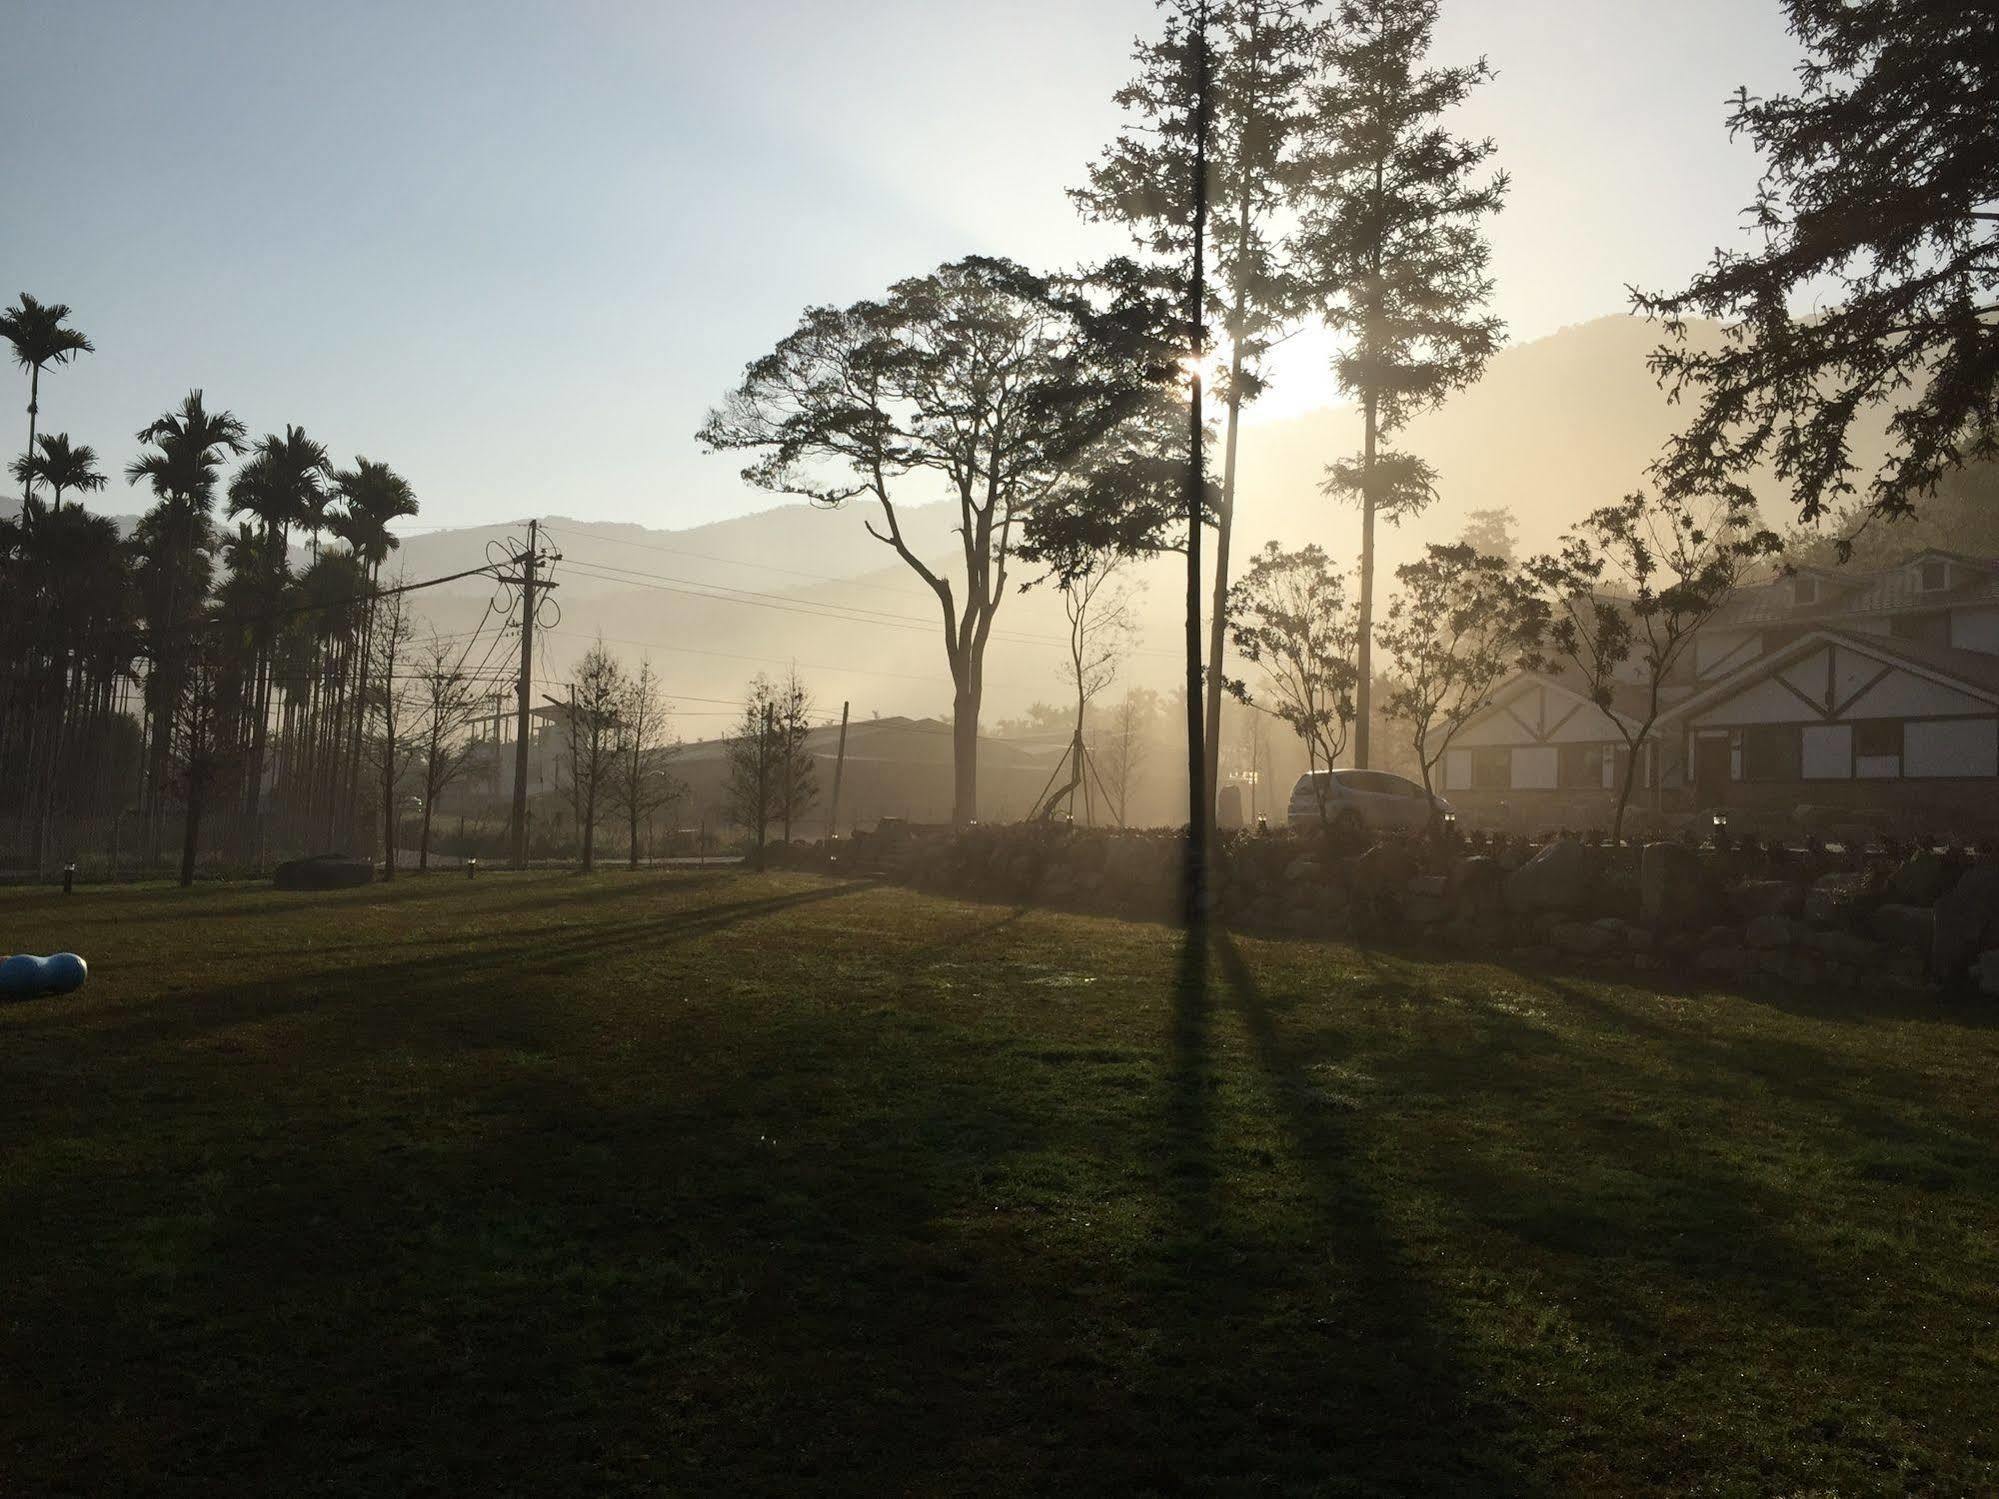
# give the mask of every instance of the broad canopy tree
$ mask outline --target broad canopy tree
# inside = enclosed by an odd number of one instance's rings
[[[1751,210],[1754,248],[1716,251],[1708,267],[1679,293],[1632,292],[1635,308],[1662,321],[1668,337],[1650,361],[1666,390],[1694,413],[1654,469],[1669,493],[1719,493],[1767,462],[1807,520],[1852,507],[1843,525],[1905,515],[1947,475],[1970,461],[1999,458],[1999,7],[1951,0],[1786,0],[1791,30],[1807,51],[1795,92],[1760,99],[1738,90],[1727,124],[1763,152],[1766,168]],[[1869,411],[1887,413],[1888,453],[1872,474],[1861,474],[1850,453],[1853,424]],[[1719,347],[1689,337],[1694,317],[1724,322]]]
[[[708,449],[752,453],[746,481],[835,509],[857,498],[874,502],[867,531],[895,552],[935,595],[954,691],[954,823],[977,817],[977,742],[985,653],[1024,519],[1090,448],[1131,418],[1160,374],[1150,319],[1157,317],[1140,276],[1114,264],[1094,289],[1035,273],[1011,261],[975,255],[895,284],[878,300],[811,309],[772,352],[748,366],[741,385],[698,434]],[[936,499],[940,487],[957,508],[958,557],[948,566],[916,553],[901,529],[902,507]]]

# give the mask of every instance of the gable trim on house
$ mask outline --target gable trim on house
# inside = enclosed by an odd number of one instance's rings
[[[1820,627],[1738,669],[1662,713],[1662,720],[1692,720],[1729,701],[1743,697],[1767,679],[1778,682],[1784,691],[1824,722],[1847,717],[1898,671],[1970,700],[1961,712],[1976,716],[1999,708],[1999,659],[1949,647],[1930,647],[1893,637]],[[1824,699],[1815,699],[1787,675],[1791,667],[1822,649],[1826,654],[1827,672]],[[1835,675],[1841,652],[1877,663],[1859,687],[1839,694]],[[1924,712],[1916,716],[1949,717],[1957,714]]]

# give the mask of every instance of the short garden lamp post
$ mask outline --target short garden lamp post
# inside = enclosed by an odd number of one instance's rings
[[[71,894],[76,868],[75,862],[65,863],[63,874],[63,891],[65,895]]]
[[[476,877],[478,862],[477,857],[468,857],[465,862],[466,866],[466,872],[468,880]]]

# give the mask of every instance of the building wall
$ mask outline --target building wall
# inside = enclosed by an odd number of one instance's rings
[[[1999,605],[1958,608],[1951,613],[1950,644],[1957,648],[1999,654]]]

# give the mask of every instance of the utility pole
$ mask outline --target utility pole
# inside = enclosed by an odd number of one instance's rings
[[[842,715],[829,813],[827,839],[830,844],[837,835],[837,819],[844,765],[844,756],[847,738],[850,702],[843,701]]]
[[[539,552],[538,520],[529,520],[529,540],[524,552],[515,552],[511,562],[520,570],[516,576],[501,575],[501,581],[517,585],[522,592],[521,644],[517,696],[517,736],[515,748],[514,786],[510,825],[511,861],[515,868],[525,867],[527,848],[527,791],[532,677],[533,639],[539,595],[559,585],[537,577],[537,569],[544,563],[560,560],[560,554]]]

